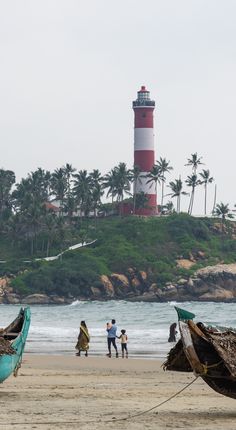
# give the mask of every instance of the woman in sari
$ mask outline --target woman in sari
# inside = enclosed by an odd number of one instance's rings
[[[81,355],[81,351],[85,351],[85,355],[86,357],[88,356],[88,352],[89,346],[90,336],[85,321],[81,321],[80,328],[80,330],[77,343],[75,347],[78,351],[75,355],[79,356]]]

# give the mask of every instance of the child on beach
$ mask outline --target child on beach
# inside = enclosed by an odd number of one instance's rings
[[[124,354],[126,351],[126,358],[128,358],[128,351],[127,347],[128,337],[126,333],[126,330],[122,329],[121,331],[121,335],[117,338],[119,338],[121,342],[122,356],[122,358],[124,358]]]

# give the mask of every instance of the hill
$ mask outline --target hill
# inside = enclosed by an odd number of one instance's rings
[[[145,218],[137,217],[116,217],[99,219],[96,226],[91,221],[86,227],[86,238],[92,240],[96,238],[96,242],[89,247],[84,247],[64,253],[61,259],[51,262],[30,260],[30,254],[24,253],[24,249],[17,249],[2,239],[0,245],[0,258],[6,262],[0,264],[0,275],[3,279],[1,284],[8,290],[2,293],[2,302],[10,301],[14,302],[23,301],[26,296],[38,294],[38,300],[58,303],[78,299],[95,299],[124,298],[133,300],[150,295],[150,291],[163,291],[171,285],[180,283],[184,280],[189,280],[199,269],[221,263],[236,263],[236,224],[232,221],[226,221],[223,225],[220,220],[212,218],[197,218],[184,214],[175,214],[170,216]],[[81,236],[81,230],[76,232],[76,228],[68,226],[66,236],[71,245],[77,242]],[[59,245],[53,252],[60,252],[61,248]],[[161,295],[156,293],[156,300]]]

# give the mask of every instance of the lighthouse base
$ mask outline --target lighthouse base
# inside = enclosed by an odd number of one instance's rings
[[[157,202],[156,195],[154,194],[149,194],[145,196],[148,198],[146,199],[148,199],[145,205],[145,207],[136,208],[135,211],[135,215],[149,216],[153,216],[158,214]]]

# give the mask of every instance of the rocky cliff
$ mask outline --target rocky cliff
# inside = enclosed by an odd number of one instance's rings
[[[152,301],[156,302],[177,301],[204,301],[229,302],[236,301],[236,264],[217,264],[219,265],[206,267],[195,272],[194,276],[188,279],[181,279],[176,283],[168,283],[163,288],[159,288],[157,284],[150,282],[150,278],[148,273],[130,268],[126,275],[122,274],[114,273],[109,276],[103,275],[100,280],[100,284],[95,287],[88,287],[88,297],[60,297],[55,295],[49,296],[42,294],[34,294],[26,296],[20,296],[11,286],[11,278],[4,277],[0,279],[0,303],[11,304],[16,304],[20,303],[27,304],[62,304],[69,303],[77,299],[84,300],[89,298],[91,300],[100,300],[123,299],[133,301]]]

